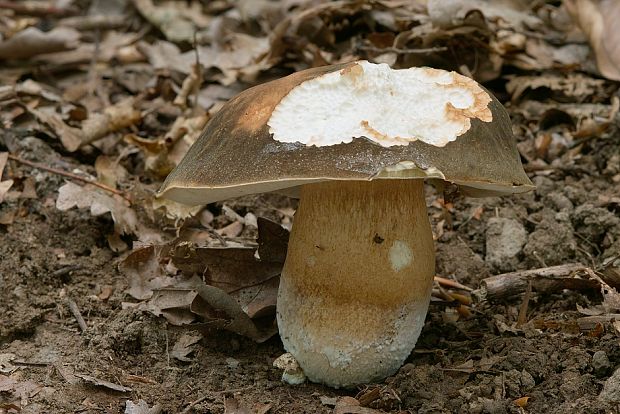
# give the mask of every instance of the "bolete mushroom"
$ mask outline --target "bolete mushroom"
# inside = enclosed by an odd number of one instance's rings
[[[501,104],[476,82],[458,73],[428,68],[393,70],[386,65],[361,61],[306,70],[248,89],[229,101],[209,122],[204,132],[164,183],[159,195],[185,204],[203,204],[253,193],[279,191],[300,196],[280,284],[277,307],[277,322],[285,349],[293,355],[309,379],[339,388],[381,379],[394,373],[410,354],[421,332],[429,304],[435,264],[432,233],[426,211],[422,179],[455,183],[465,195],[496,195],[524,192],[534,188],[522,167],[507,113]]]

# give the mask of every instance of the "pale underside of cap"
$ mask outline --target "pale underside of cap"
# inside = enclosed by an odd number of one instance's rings
[[[158,195],[185,204],[203,204],[249,194],[276,191],[294,195],[298,186],[330,180],[419,179],[429,178],[458,184],[466,195],[480,196],[527,192],[533,188],[521,164],[507,112],[494,97],[472,80],[456,73],[424,68],[393,70],[385,65],[374,65],[367,62],[353,62],[306,70],[247,90],[229,101],[212,119],[186,156],[167,178]]]

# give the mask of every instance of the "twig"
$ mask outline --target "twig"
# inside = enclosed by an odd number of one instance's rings
[[[527,313],[532,292],[532,282],[531,278],[528,282],[527,289],[523,298],[523,301],[520,307],[516,325],[517,329],[524,325],[527,321]]]
[[[75,318],[81,331],[84,332],[88,329],[85,321],[81,314],[81,313],[76,303],[72,300],[67,298],[66,302],[71,312]]]
[[[581,277],[581,275],[588,275],[589,268],[579,263],[568,264],[502,274],[486,278],[481,281],[480,288],[473,291],[472,295],[477,301],[492,300],[497,300],[520,294],[526,291],[529,282],[531,281],[533,291],[540,292],[552,292],[565,289],[582,290],[587,290],[599,288],[599,282],[590,277]]]
[[[602,324],[611,322],[620,321],[620,314],[614,313],[611,314],[599,315],[580,317],[576,321],[581,331],[589,331],[595,328],[597,324]]]
[[[73,173],[50,167],[37,163],[26,160],[9,153],[8,158],[21,164],[26,165],[31,167],[55,174],[77,181],[92,185],[102,189],[109,192],[113,193],[122,197],[126,200],[131,203],[131,199],[123,192],[114,188],[110,187],[106,185],[83,177]]]
[[[474,290],[473,289],[458,282],[453,280],[438,276],[434,276],[434,280],[441,285],[451,288],[463,290],[470,292]]]
[[[51,274],[53,278],[59,278],[65,276],[74,271],[79,270],[84,266],[77,264],[74,265],[69,265],[61,268],[55,271]]]
[[[446,47],[434,47],[430,48],[410,49],[404,49],[392,47],[383,48],[379,48],[371,46],[359,46],[360,51],[361,50],[374,52],[381,53],[385,53],[390,52],[400,54],[426,54],[446,51],[449,49]]]
[[[97,30],[99,29],[104,30],[115,29],[126,25],[126,17],[121,15],[87,15],[85,16],[81,16],[69,17],[62,19],[58,22],[58,25],[70,27],[80,30]]]

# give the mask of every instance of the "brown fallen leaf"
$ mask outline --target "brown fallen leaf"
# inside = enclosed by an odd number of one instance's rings
[[[19,368],[15,366],[11,362],[16,359],[16,355],[12,353],[1,353],[0,356],[0,373],[5,374],[9,374],[13,372]]]
[[[532,28],[540,27],[543,23],[536,15],[531,13],[527,8],[526,3],[518,0],[503,0],[499,1],[491,0],[467,0],[451,1],[429,0],[428,5],[429,15],[433,23],[440,27],[445,27],[458,26],[472,11],[477,10],[481,12],[488,20],[496,22],[500,25],[506,26],[517,29]]]
[[[117,183],[124,180],[128,174],[127,170],[120,164],[109,157],[104,155],[99,155],[95,161],[94,167],[97,173],[97,181],[112,188],[117,188]]]
[[[162,408],[160,404],[157,404],[152,407],[149,407],[149,403],[141,399],[136,403],[132,402],[134,401],[127,400],[125,404],[125,409],[124,414],[158,414],[162,412]]]
[[[174,325],[185,325],[195,323],[200,318],[207,328],[229,330],[262,342],[277,332],[274,319],[280,273],[283,263],[279,261],[259,260],[255,255],[256,247],[198,247],[186,241],[174,241],[166,245],[145,247],[134,251],[120,264],[119,269],[128,279],[130,287],[127,292],[133,297],[149,301],[138,305],[143,309],[165,318]],[[272,237],[281,244],[276,247],[269,246],[269,237],[263,237],[263,249],[279,259],[286,256],[279,251],[284,247],[279,239]],[[169,276],[165,268],[180,270],[183,275]],[[265,233],[259,224],[259,234]]]
[[[606,313],[610,314],[616,311],[620,310],[620,294],[615,288],[611,286],[605,281],[595,272],[588,268],[586,268],[586,271],[590,277],[600,283],[600,288],[603,299],[602,306]]]
[[[113,391],[122,392],[128,392],[132,391],[132,389],[119,384],[114,383],[94,377],[89,375],[76,373],[75,372],[74,376],[79,378],[86,382],[91,384],[97,386],[103,387]]]
[[[173,283],[172,278],[168,277],[159,262],[162,246],[149,246],[133,250],[119,265],[119,271],[125,275],[128,279],[129,287],[125,292],[136,299],[143,300],[151,298],[154,290],[169,286]]]
[[[278,331],[272,317],[271,323],[258,325],[243,309],[241,304],[233,297],[217,287],[203,284],[196,287],[195,289],[198,294],[190,306],[190,310],[194,313],[202,317],[207,322],[209,327],[224,329],[246,336],[260,343],[268,339]],[[275,301],[278,289],[274,289],[272,294],[267,295],[272,303],[273,301],[272,309],[275,314]],[[260,309],[266,306],[261,304]]]
[[[66,17],[58,21],[58,26],[69,27],[79,30],[85,31],[98,29],[103,30],[116,29],[126,25],[126,17],[121,14],[116,15],[94,14],[89,15]]]
[[[199,136],[208,119],[207,113],[202,113],[195,116],[188,117],[182,116],[177,117],[167,134],[156,139],[150,139],[139,137],[133,134],[126,134],[125,141],[137,147],[143,152],[145,159],[145,170],[156,177],[163,179],[180,161],[185,155],[191,146]],[[165,207],[168,204],[174,205],[176,203],[161,199],[155,199],[154,201],[159,206]],[[185,210],[194,208],[186,206]]]
[[[190,362],[192,359],[187,357],[195,350],[191,347],[201,340],[202,335],[194,333],[185,333],[180,336],[176,343],[174,345],[171,351],[171,355],[172,357],[184,362]]]
[[[620,32],[618,29],[618,21],[620,21],[620,3],[616,0],[566,0],[563,4],[565,5],[576,22],[586,35],[595,54],[597,66],[603,76],[616,81],[620,80]]]
[[[28,111],[40,122],[46,125],[50,128],[54,135],[58,137],[65,148],[71,151],[77,149],[80,145],[82,138],[82,132],[77,128],[72,127],[66,124],[58,114],[51,108],[32,108],[28,107]]]
[[[25,59],[40,54],[45,54],[68,50],[77,47],[81,35],[77,30],[66,27],[57,27],[48,32],[44,32],[34,27],[28,27],[10,38],[0,42],[0,59]]]
[[[48,111],[34,108],[28,108],[29,112],[41,122],[49,126],[54,133],[61,141],[63,145],[68,151],[73,152],[82,146],[89,144],[109,134],[130,126],[140,121],[141,115],[139,111],[134,108],[135,99],[131,97],[122,100],[115,104],[107,107],[102,112],[96,113],[91,113],[89,117],[83,122],[80,128],[71,127],[65,123],[59,115],[52,111]]]
[[[0,205],[4,201],[4,197],[13,184],[13,180],[6,180],[2,181],[2,173],[6,165],[8,158],[8,152],[0,153]]]
[[[74,207],[83,208],[89,208],[92,215],[97,216],[108,213],[111,214],[115,224],[115,228],[119,234],[136,234],[138,229],[137,217],[134,211],[127,206],[127,202],[120,197],[107,195],[100,192],[95,188],[87,185],[82,187],[69,181],[59,188],[56,206],[59,210],[64,211]]]
[[[97,296],[100,300],[105,301],[109,299],[112,295],[114,292],[114,287],[110,285],[106,285],[102,286],[101,291]]]
[[[139,221],[136,213],[125,199],[115,194],[111,195],[105,194],[101,192],[95,187],[88,185],[82,187],[69,181],[59,188],[56,203],[57,210],[65,211],[74,207],[81,208],[88,208],[92,216],[99,216],[105,214],[110,214],[114,223],[114,235],[110,239],[110,246],[118,248],[118,243],[125,245],[120,238],[121,235],[136,235],[141,242],[148,243],[156,243],[161,242],[161,234]]]
[[[184,109],[188,107],[188,98],[193,95],[197,101],[197,94],[199,90],[203,80],[203,75],[204,67],[198,62],[193,65],[190,73],[182,83],[181,89],[175,98],[173,102],[175,105],[179,106]],[[192,104],[191,107],[196,106]]]
[[[258,240],[257,238],[258,248],[257,252],[259,258],[264,261],[280,263],[284,264],[286,258],[288,242],[290,236],[290,232],[279,224],[275,222],[259,216],[257,220],[258,228]]]
[[[527,396],[526,396],[513,400],[513,402],[519,407],[524,408],[526,407],[528,402],[531,397]]]
[[[352,397],[345,396],[338,399],[338,400],[332,413],[335,414],[380,414],[381,411],[366,407],[361,407],[359,401]]]
[[[36,395],[43,387],[31,381],[21,381],[13,377],[0,374],[0,393],[4,395],[8,395],[8,398],[3,398],[2,403],[6,403],[15,407],[17,412],[28,405],[28,399]]]
[[[605,86],[605,82],[599,79],[595,79],[579,74],[570,74],[562,76],[550,74],[535,76],[511,76],[506,86],[506,91],[512,94],[512,102],[517,102],[522,95],[527,90],[533,90],[541,88],[547,88],[554,92],[561,94],[562,98],[570,97],[582,100],[590,96],[602,94]]]
[[[133,0],[134,5],[140,14],[163,33],[169,41],[181,43],[184,42],[192,43],[196,32],[206,28],[211,21],[210,17],[202,14],[202,8],[200,3],[190,3],[171,1],[154,3],[150,0]]]

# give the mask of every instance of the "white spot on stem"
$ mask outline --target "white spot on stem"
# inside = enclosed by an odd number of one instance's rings
[[[406,242],[400,240],[396,240],[393,244],[389,251],[389,257],[392,269],[397,272],[409,266],[413,261],[413,252],[409,246]]]

